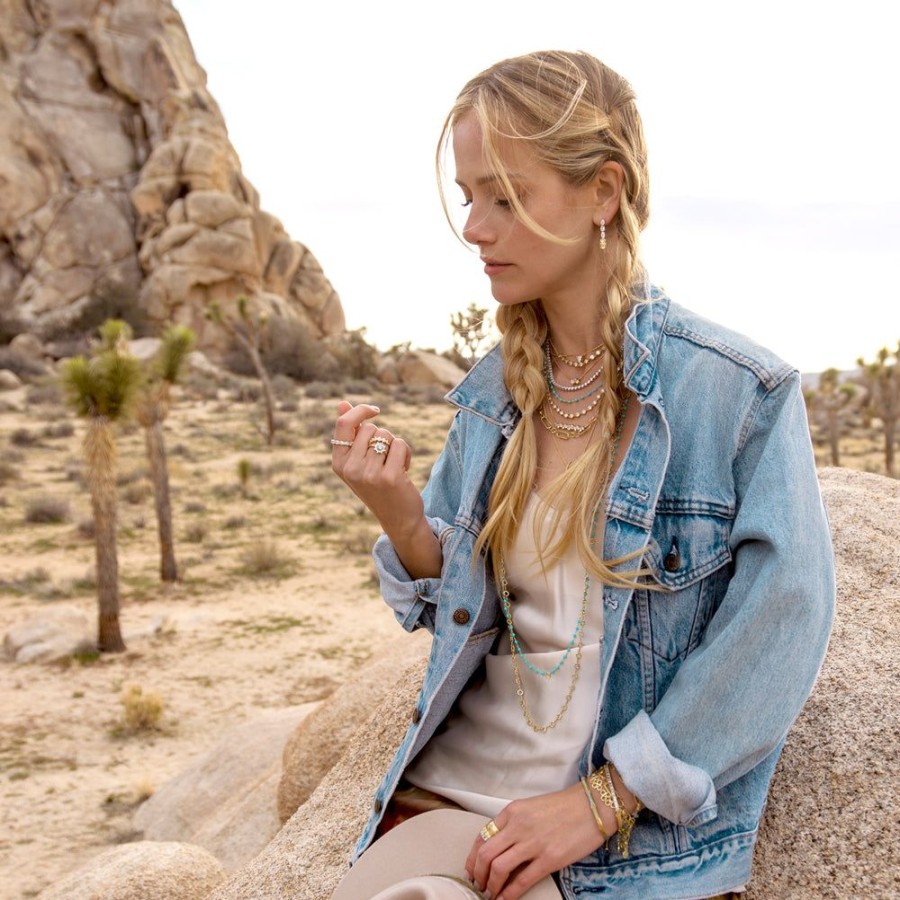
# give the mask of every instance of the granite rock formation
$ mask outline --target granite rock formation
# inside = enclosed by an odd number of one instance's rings
[[[301,321],[315,340],[344,332],[344,315],[338,296],[308,248],[290,238],[277,218],[261,209],[258,194],[243,174],[217,104],[206,89],[206,74],[197,62],[181,18],[168,0],[0,0],[0,265],[0,316],[45,339],[93,327],[111,314],[123,316],[152,334],[173,321],[194,327],[203,348],[221,348],[222,331],[205,320],[205,309],[214,301],[226,306],[243,293],[267,313]]]

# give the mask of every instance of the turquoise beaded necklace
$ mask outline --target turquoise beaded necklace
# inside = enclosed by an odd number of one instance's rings
[[[552,669],[544,669],[534,665],[525,653],[514,627],[510,593],[503,555],[499,559],[499,573],[501,592],[500,601],[508,629],[511,659],[516,690],[526,723],[536,732],[544,733],[556,727],[565,714],[571,701],[580,672],[589,592],[592,583],[589,571],[585,572],[581,609],[574,631],[563,655]],[[552,721],[543,726],[535,722],[528,708],[519,667],[520,660],[530,670],[541,677],[549,679],[559,671],[569,657],[574,648],[575,659],[571,678],[563,705]],[[617,454],[622,434],[629,398],[626,393],[618,419],[616,430],[610,440],[610,470]],[[591,524],[590,541],[591,546],[596,542],[596,529],[602,505],[602,499],[596,504]]]

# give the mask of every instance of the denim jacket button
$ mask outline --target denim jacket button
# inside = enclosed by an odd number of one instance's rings
[[[413,724],[418,724],[421,718],[421,712],[419,708],[415,707],[413,711],[411,716],[411,720]]]
[[[670,550],[665,557],[663,563],[665,571],[672,573],[677,572],[681,564],[681,559],[677,541],[673,538]]]
[[[465,608],[459,608],[454,611],[453,616],[454,622],[460,625],[464,625],[468,623],[470,619],[470,614]]]
[[[381,813],[383,806],[383,802],[380,798],[376,798],[373,805],[373,808],[376,813]]]

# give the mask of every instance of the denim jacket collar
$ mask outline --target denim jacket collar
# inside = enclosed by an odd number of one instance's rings
[[[626,384],[643,402],[650,396],[656,381],[656,361],[662,330],[668,314],[669,299],[655,290],[651,295],[652,302],[642,301],[636,303],[626,323],[623,362]],[[451,404],[471,412],[497,425],[506,437],[510,436],[520,414],[503,383],[503,360],[500,346],[497,345],[475,364],[466,376],[446,397]]]

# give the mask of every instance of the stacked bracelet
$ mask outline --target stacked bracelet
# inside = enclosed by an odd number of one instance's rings
[[[589,787],[597,791],[603,803],[609,807],[614,812],[618,826],[617,839],[617,846],[624,859],[629,857],[629,842],[637,816],[643,806],[639,799],[635,796],[636,806],[634,812],[629,812],[620,801],[612,776],[611,763],[606,763],[589,777],[588,782]]]
[[[581,777],[581,783],[584,790],[593,816],[604,843],[604,844],[609,840],[609,836],[604,825],[595,802],[587,777]]]

